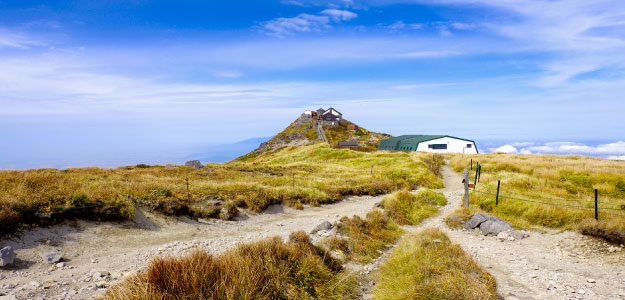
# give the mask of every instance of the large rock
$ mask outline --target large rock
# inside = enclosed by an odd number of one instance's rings
[[[482,232],[483,235],[498,235],[499,233],[511,230],[511,226],[506,222],[500,219],[498,220],[489,220],[482,223],[481,223],[479,227]]]
[[[16,255],[13,250],[11,246],[7,246],[2,249],[0,249],[0,267],[8,266],[13,264],[16,257]]]
[[[311,232],[312,234],[316,233],[320,231],[325,231],[329,230],[333,228],[333,225],[328,221],[324,221],[315,227]]]
[[[475,213],[470,219],[463,224],[464,228],[469,230],[480,226],[480,224],[488,220],[489,220],[490,215],[479,213]]]
[[[44,261],[45,262],[49,264],[55,264],[61,261],[63,254],[64,253],[56,251],[53,251],[49,252],[43,252],[42,251],[41,256]]]
[[[463,224],[463,226],[467,229],[473,229],[481,226],[481,224],[487,221],[491,221],[500,223],[504,223],[508,224],[507,222],[495,216],[490,215],[482,213],[475,213],[470,219]]]
[[[187,161],[185,164],[185,166],[190,167],[197,169],[205,168],[204,167],[204,165],[198,160],[190,160],[192,161]]]

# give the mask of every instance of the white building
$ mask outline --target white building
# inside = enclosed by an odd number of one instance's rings
[[[454,153],[475,154],[479,153],[474,141],[466,139],[444,135],[404,135],[398,137],[382,140],[379,145],[380,150],[416,151],[430,152],[435,153]]]

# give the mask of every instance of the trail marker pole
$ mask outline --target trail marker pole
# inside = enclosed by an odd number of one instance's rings
[[[292,178],[292,182],[293,190],[295,190],[295,176],[293,173]]]
[[[469,170],[465,168],[464,171],[464,187],[465,191],[464,202],[464,207],[468,208],[469,206]]]
[[[372,173],[374,165],[372,163],[370,171],[370,175],[372,175]]]
[[[595,202],[594,200],[595,206],[595,219],[598,220],[598,189],[595,189],[594,193],[595,195]]]
[[[471,159],[470,171],[471,170],[473,169],[473,160]]]
[[[478,181],[481,179],[481,170],[482,166],[480,165],[478,169],[478,179],[477,177]]]
[[[498,205],[499,200],[500,184],[500,180],[498,180],[497,192],[496,199],[496,205]]]

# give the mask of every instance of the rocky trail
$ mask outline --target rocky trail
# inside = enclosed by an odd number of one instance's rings
[[[364,215],[384,196],[362,196],[348,198],[338,203],[316,207],[306,207],[303,211],[275,205],[261,214],[246,213],[234,221],[210,220],[195,221],[185,217],[177,218],[139,213],[133,222],[115,223],[101,223],[78,221],[65,223],[49,228],[38,228],[19,235],[11,239],[0,241],[0,245],[9,245],[14,248],[18,258],[15,265],[8,269],[0,269],[0,295],[15,295],[19,299],[91,299],[105,291],[107,287],[144,268],[152,257],[160,255],[179,255],[199,246],[214,254],[224,251],[239,244],[274,236],[280,236],[286,239],[292,232],[302,230],[309,232],[323,221],[336,222],[341,216]],[[62,261],[51,264],[45,262],[42,253],[62,252]],[[328,233],[313,234],[313,240],[318,240]]]
[[[336,222],[341,216],[364,215],[384,196],[371,197],[349,197],[339,203],[297,210],[275,205],[262,214],[244,214],[235,221],[203,220],[199,222],[186,218],[175,218],[138,212],[134,222],[114,223],[103,223],[75,221],[47,228],[38,228],[0,242],[2,246],[9,245],[14,248],[18,258],[16,265],[8,269],[0,269],[0,297],[17,297],[5,299],[90,299],[101,293],[109,286],[146,266],[150,258],[159,255],[180,255],[198,246],[203,247],[211,253],[219,253],[238,244],[277,235],[286,238],[292,231],[303,230],[309,232],[323,221]],[[438,190],[447,196],[448,204],[440,208],[439,213],[418,226],[405,226],[408,232],[415,232],[427,227],[436,227],[444,231],[480,264],[486,268],[497,280],[499,294],[506,299],[625,299],[625,253],[595,239],[583,236],[575,232],[548,233],[528,232],[529,238],[511,241],[483,235],[478,231],[448,228],[444,222],[445,217],[461,206],[463,191],[461,176],[445,166],[443,170],[445,188]],[[368,299],[375,269],[388,257],[390,250],[374,263],[360,267],[362,272],[369,275],[369,282],[362,287]],[[51,264],[45,262],[41,253],[62,252],[62,261]],[[323,231],[313,237],[318,240],[328,233]]]
[[[461,174],[456,173],[446,165],[443,169],[445,188],[437,190],[445,195],[448,201],[447,205],[439,208],[439,214],[426,220],[418,226],[403,226],[407,232],[418,232],[428,227],[435,227],[447,233],[451,240],[459,245],[496,278],[498,294],[507,300],[558,299],[625,299],[625,251],[621,251],[623,247],[614,247],[598,240],[572,231],[543,233],[539,231],[525,232],[529,237],[518,240],[501,239],[494,236],[483,236],[480,230],[450,229],[445,223],[445,218],[461,206],[464,193]],[[370,293],[364,299],[371,299]],[[388,257],[388,252],[383,257]]]

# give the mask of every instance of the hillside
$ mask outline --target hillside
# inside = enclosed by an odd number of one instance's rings
[[[214,218],[231,219],[241,207],[258,213],[272,204],[283,204],[300,208],[304,204],[316,205],[339,201],[346,195],[378,195],[404,188],[414,189],[421,186],[436,187],[441,186],[441,180],[429,170],[431,157],[420,153],[368,153],[342,149],[334,149],[323,143],[316,144],[297,147],[287,147],[258,157],[218,164],[207,164],[205,168],[198,169],[182,166],[156,166],[142,165],[122,167],[113,169],[87,168],[65,169],[46,169],[19,171],[0,171],[0,231],[14,231],[18,224],[51,224],[67,219],[80,218],[90,220],[133,219],[136,207],[142,207],[168,215],[188,215],[198,218]]]
[[[300,116],[282,131],[266,142],[260,144],[258,148],[240,159],[244,159],[273,152],[284,147],[308,145],[315,142],[325,142],[334,147],[338,146],[338,142],[349,141],[353,141],[359,144],[356,150],[362,150],[364,151],[377,149],[380,140],[392,137],[388,134],[372,132],[352,122],[342,118],[333,122],[326,122],[322,120],[317,120],[305,113]]]

